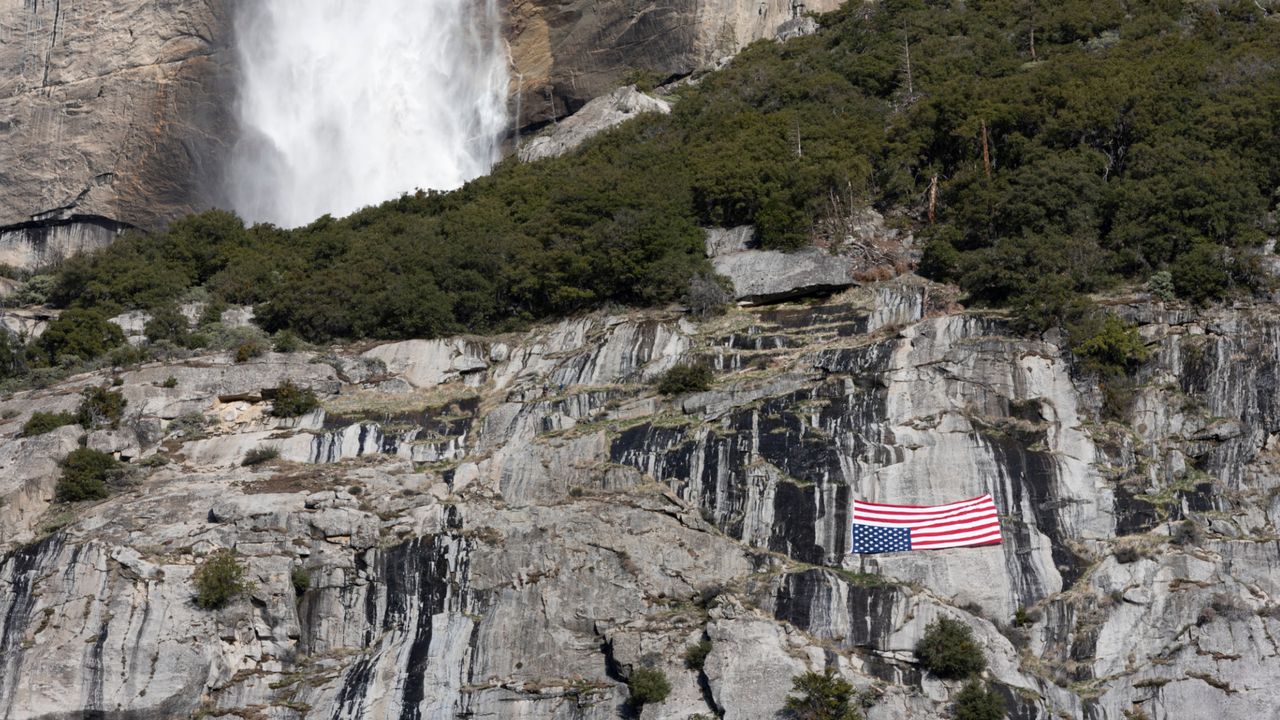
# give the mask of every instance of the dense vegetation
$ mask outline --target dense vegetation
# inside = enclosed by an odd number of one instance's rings
[[[668,680],[661,670],[649,667],[641,667],[633,670],[628,678],[629,700],[634,707],[640,708],[647,704],[661,703],[669,695],[671,688]]]
[[[681,89],[672,115],[641,118],[594,140],[573,156],[525,165],[510,160],[457,192],[411,194],[340,220],[325,217],[296,230],[244,225],[230,213],[212,212],[178,221],[164,234],[127,236],[103,252],[69,261],[46,292],[53,304],[109,314],[125,308],[162,308],[147,335],[187,342],[171,304],[198,287],[220,303],[255,303],[262,326],[313,340],[416,337],[500,329],[609,302],[652,305],[687,295],[690,278],[707,271],[699,226],[753,223],[764,246],[783,248],[840,237],[855,209],[872,204],[914,229],[925,243],[921,272],[963,286],[972,302],[1012,307],[1029,329],[1063,325],[1080,347],[1100,328],[1086,296],[1122,283],[1152,283],[1153,291],[1199,302],[1266,284],[1257,259],[1280,181],[1280,13],[1252,1],[995,0],[982,2],[889,0],[871,5],[854,2],[822,19],[820,33],[783,44],[764,42],[749,47],[728,68]],[[119,344],[107,335],[82,341],[43,341],[35,354],[42,363]],[[99,318],[80,314],[64,334],[91,336]]]
[[[56,495],[59,500],[65,502],[104,499],[110,495],[109,485],[124,469],[123,464],[116,460],[111,454],[87,448],[78,448],[67,455],[61,462],[62,473],[56,485]]]
[[[252,588],[252,584],[247,580],[245,567],[240,563],[238,555],[234,550],[220,549],[209,555],[195,571],[192,578],[196,589],[196,603],[200,608],[213,610],[225,607],[236,597]]]
[[[855,695],[853,686],[833,672],[832,668],[827,668],[823,673],[807,672],[793,678],[793,695],[788,696],[784,709],[778,716],[794,720],[861,720],[863,716],[854,705]]]
[[[971,629],[960,621],[945,617],[940,617],[928,625],[915,650],[917,658],[925,669],[943,678],[956,679],[968,677],[984,671],[986,665],[986,658],[981,648],[974,639]]]

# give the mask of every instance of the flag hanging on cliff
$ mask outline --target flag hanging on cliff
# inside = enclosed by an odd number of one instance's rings
[[[987,545],[998,544],[1002,541],[997,512],[992,496],[988,494],[979,497],[939,506],[892,505],[854,500],[852,523],[852,552],[860,554]]]

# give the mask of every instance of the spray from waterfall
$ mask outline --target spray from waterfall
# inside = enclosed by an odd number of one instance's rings
[[[417,189],[451,189],[487,171],[498,157],[500,138],[506,126],[507,59],[495,0],[257,0],[238,4],[237,41],[240,76],[238,107],[241,135],[230,162],[227,191],[233,208],[247,220],[291,227],[305,224],[326,213],[339,216]]]

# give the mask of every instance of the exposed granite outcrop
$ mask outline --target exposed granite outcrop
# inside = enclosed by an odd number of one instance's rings
[[[512,86],[516,128],[535,126],[574,113],[591,99],[609,92],[638,72],[660,81],[691,74],[724,61],[755,40],[774,38],[781,28],[790,34],[802,29],[803,23],[794,22],[800,11],[825,12],[841,6],[841,0],[818,0],[798,5],[792,0],[765,0],[755,3],[727,0],[700,2],[685,0],[665,4],[638,0],[611,3],[551,2],[544,0],[512,0],[508,6],[508,34],[512,66]]]
[[[946,289],[906,278],[849,291],[823,302],[741,310],[699,325],[662,313],[580,317],[519,335],[388,344],[355,355],[271,355],[238,366],[221,355],[123,372],[127,416],[119,431],[92,433],[86,441],[130,459],[136,475],[109,500],[69,508],[50,505],[59,457],[76,447],[83,430],[69,426],[35,438],[14,437],[29,412],[74,409],[81,388],[105,379],[91,374],[0,402],[0,587],[0,718],[238,716],[615,718],[624,715],[627,675],[640,666],[660,667],[673,685],[668,700],[645,708],[642,718],[773,717],[797,672],[831,666],[876,698],[868,718],[937,718],[959,686],[924,673],[911,652],[928,622],[947,615],[971,627],[1012,717],[1118,719],[1137,707],[1152,718],[1265,716],[1276,707],[1274,635],[1280,631],[1275,442],[1280,433],[1272,380],[1280,368],[1280,316],[1268,305],[1191,312],[1134,302],[1116,309],[1138,320],[1153,350],[1123,424],[1102,419],[1100,393],[1050,338],[1021,338],[997,316],[957,312]],[[1001,547],[861,557],[846,554],[850,497],[926,504],[986,491],[997,497],[1006,539]],[[234,546],[255,583],[248,595],[220,612],[197,609],[190,577],[202,556]],[[673,399],[653,395],[653,379],[678,361],[702,362],[718,370],[714,389]],[[270,392],[287,379],[317,389],[326,407],[300,419],[271,418]],[[243,453],[262,444],[278,446],[283,459],[242,469]],[[684,667],[683,649],[705,639],[712,647],[701,670]]]
[[[634,86],[624,86],[592,100],[571,116],[549,128],[544,132],[522,143],[518,150],[519,159],[526,162],[563,155],[577,147],[593,136],[643,113],[669,113],[671,108],[668,102],[639,92]]]

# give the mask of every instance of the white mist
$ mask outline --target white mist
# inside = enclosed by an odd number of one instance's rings
[[[506,125],[507,73],[496,0],[256,0],[240,4],[236,35],[240,74],[238,111],[241,135],[230,165],[228,193],[233,207],[246,220],[292,227],[305,224],[326,213],[339,216],[417,189],[452,189],[487,171],[498,157],[500,137]]]

